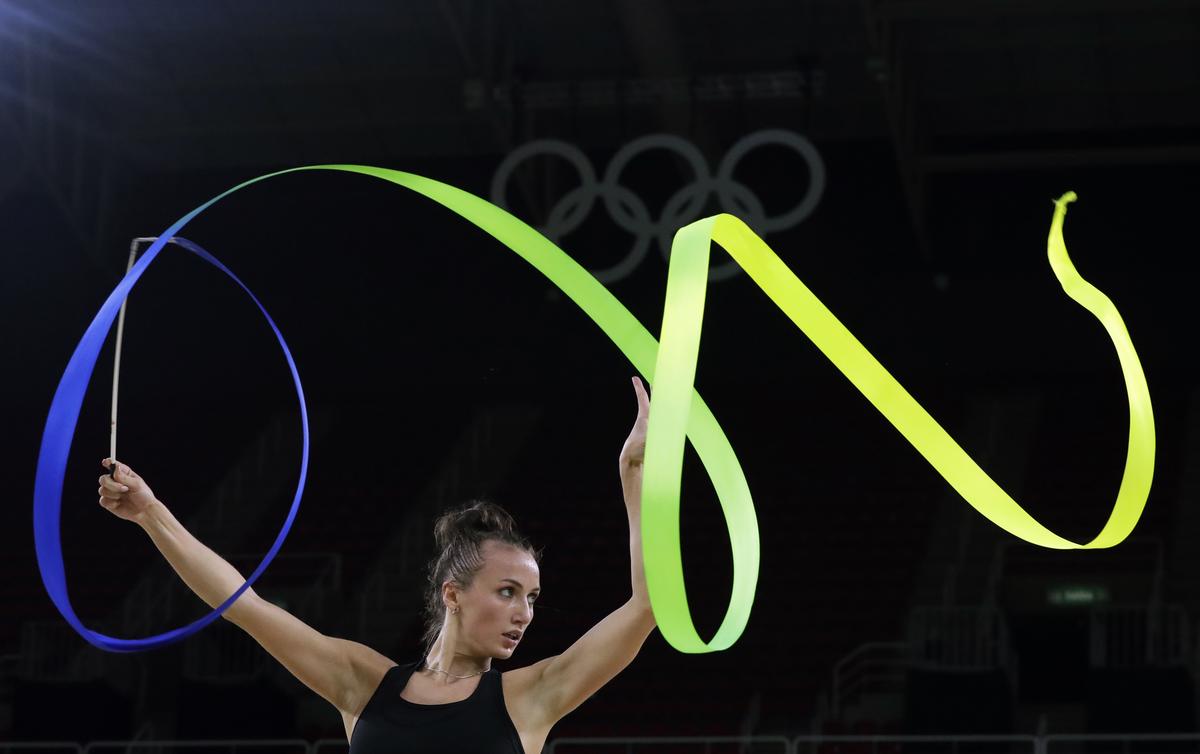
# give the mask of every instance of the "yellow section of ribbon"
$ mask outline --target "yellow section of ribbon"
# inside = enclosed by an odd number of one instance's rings
[[[648,428],[643,499],[643,533],[648,587],[660,630],[671,645],[684,652],[705,652],[730,647],[745,626],[753,596],[739,590],[754,581],[754,575],[739,575],[739,568],[757,568],[757,531],[749,498],[721,499],[734,552],[734,587],[729,610],[712,641],[705,643],[696,632],[687,605],[680,554],[679,505],[684,429],[689,426],[711,242],[715,242],[728,252],[766,294],[971,506],[1004,530],[1035,545],[1057,549],[1096,549],[1114,546],[1130,535],[1141,515],[1151,487],[1155,449],[1155,434],[1150,396],[1143,371],[1120,314],[1108,298],[1079,275],[1067,253],[1062,231],[1067,204],[1076,198],[1072,192],[1057,200],[1048,240],[1050,265],[1068,295],[1100,320],[1116,347],[1127,389],[1130,413],[1128,453],[1123,477],[1111,515],[1100,533],[1088,544],[1074,543],[1046,529],[995,483],[758,236],[736,217],[723,214],[698,221],[678,231],[673,245],[660,346],[655,367],[655,391]],[[722,470],[700,454],[715,484]]]

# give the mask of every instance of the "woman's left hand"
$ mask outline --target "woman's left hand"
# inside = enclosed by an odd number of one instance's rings
[[[623,473],[630,469],[640,471],[644,460],[646,433],[648,424],[649,402],[649,397],[640,379],[635,375],[632,379],[638,406],[637,413],[633,427],[623,446],[620,456],[620,466]]]

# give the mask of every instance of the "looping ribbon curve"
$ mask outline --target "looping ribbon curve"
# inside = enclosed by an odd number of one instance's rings
[[[746,479],[731,445],[694,386],[711,245],[714,241],[727,251],[765,293],[961,495],[983,515],[1013,535],[1040,546],[1059,549],[1112,547],[1126,538],[1139,520],[1151,487],[1155,444],[1152,409],[1144,374],[1121,317],[1109,299],[1076,273],[1061,234],[1067,204],[1076,197],[1070,192],[1056,202],[1048,244],[1051,267],[1068,295],[1102,321],[1117,350],[1128,393],[1130,421],[1127,461],[1114,508],[1100,534],[1088,544],[1076,544],[1049,531],[1030,516],[987,475],[783,263],[742,221],[726,213],[703,219],[679,229],[672,246],[660,344],[623,305],[586,270],[530,226],[487,201],[449,185],[401,171],[354,165],[317,165],[281,171],[246,181],[201,205],[163,232],[109,296],[72,355],[52,402],[40,452],[34,494],[35,545],[44,584],[59,611],[89,643],[110,651],[140,651],[180,640],[210,624],[262,574],[284,541],[296,515],[307,471],[307,421],[300,477],[290,513],[267,556],[238,590],[212,612],[189,625],[143,639],[118,639],[87,629],[74,613],[68,597],[58,532],[65,465],[85,390],[105,337],[123,300],[165,243],[197,215],[230,193],[271,177],[304,170],[335,170],[380,178],[422,194],[479,227],[532,265],[584,311],[655,388],[645,453],[641,526],[646,580],[657,624],[665,639],[680,652],[708,653],[732,647],[748,622],[758,576],[760,547],[757,520]],[[687,602],[680,546],[679,505],[684,439],[690,440],[709,475],[723,511],[731,542],[733,582],[729,607],[713,638],[706,643],[696,631]],[[285,344],[275,329],[292,369],[303,418],[303,393]],[[201,257],[233,275],[205,252]]]

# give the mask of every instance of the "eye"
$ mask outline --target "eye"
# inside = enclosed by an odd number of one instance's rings
[[[501,589],[501,593],[503,594],[507,592],[511,592],[513,591],[513,587],[506,587]],[[507,594],[504,596],[512,596],[508,594]]]

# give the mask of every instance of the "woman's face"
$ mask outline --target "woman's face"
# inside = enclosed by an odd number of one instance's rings
[[[528,552],[489,539],[482,546],[483,565],[474,578],[469,589],[457,592],[460,609],[458,616],[462,621],[462,634],[479,656],[490,656],[503,659],[511,656],[533,617],[533,604],[540,591],[540,580],[538,564]]]

